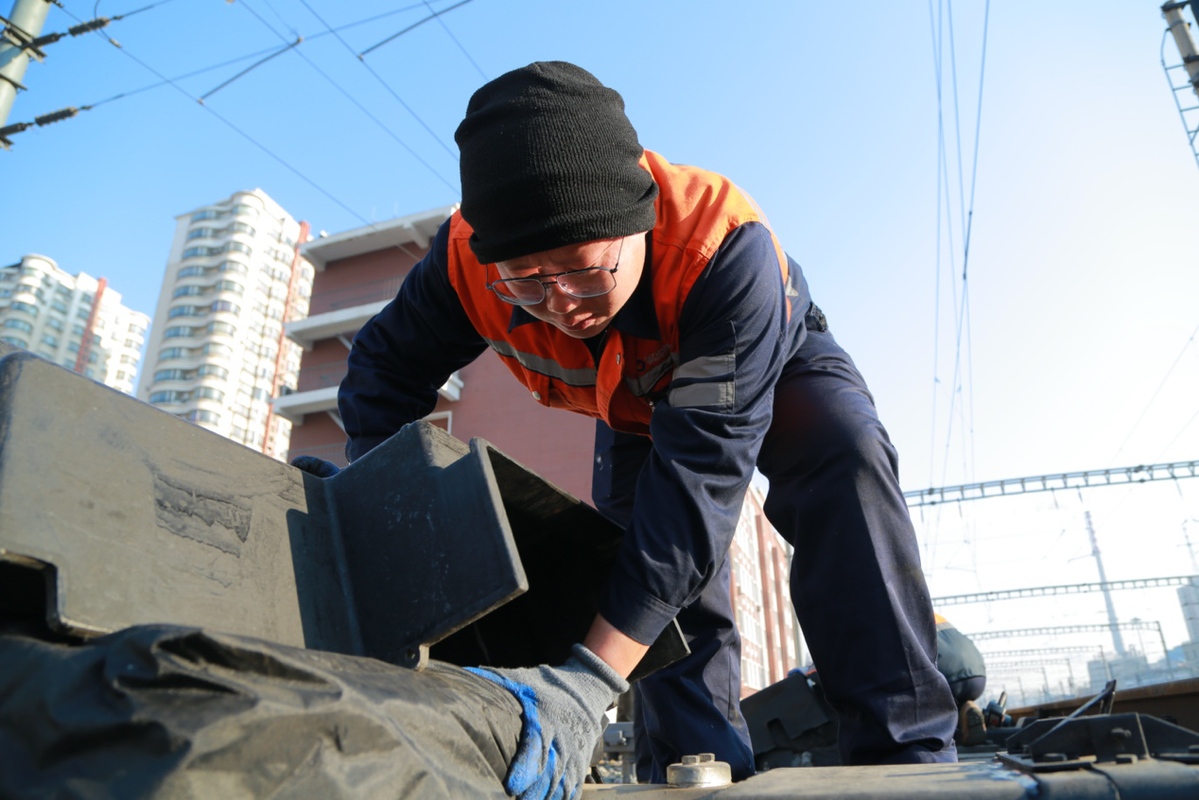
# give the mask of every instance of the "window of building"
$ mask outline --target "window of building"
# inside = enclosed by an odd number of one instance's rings
[[[9,288],[2,288],[0,291],[0,297],[10,297],[12,294],[12,290]]]
[[[219,402],[223,402],[225,396],[224,392],[208,386],[201,386],[194,390],[193,395],[198,398],[209,399]]]
[[[88,319],[90,315],[90,307],[86,306],[80,306],[77,310],[76,317],[80,319]]]
[[[228,228],[229,232],[242,233],[252,236],[256,234],[255,229],[249,225],[241,222],[233,222]]]
[[[137,363],[137,358],[131,355],[125,354],[120,357],[120,363],[124,364],[133,365]]]
[[[41,339],[41,343],[49,346],[55,348],[58,346],[58,338],[50,334],[44,334]]]
[[[237,216],[257,217],[259,213],[258,209],[246,204],[236,204],[231,208],[231,213]]]
[[[49,317],[45,322],[46,327],[56,331],[62,331],[64,326],[63,321],[55,317]]]
[[[205,288],[197,285],[189,285],[176,288],[172,294],[172,299],[187,296],[201,295],[205,292]]]
[[[218,424],[220,421],[220,414],[212,411],[204,410],[191,411],[185,418],[189,421],[194,422],[200,422],[210,424]]]
[[[40,286],[34,286],[23,284],[17,286],[15,290],[17,294],[30,294],[36,297],[39,301],[43,301],[45,298],[45,294],[43,290]]]
[[[234,241],[228,243],[225,247],[226,251],[233,251],[245,253],[247,255],[251,255],[253,251],[250,246],[240,242]]]
[[[4,327],[21,331],[27,333],[31,333],[33,329],[32,324],[24,320],[16,319],[10,319],[4,322]],[[26,345],[20,345],[23,347]]]
[[[176,306],[169,309],[168,314],[168,318],[175,318],[187,316],[203,316],[207,313],[205,309],[195,306]]]
[[[210,343],[203,346],[201,352],[206,355],[219,355],[226,356],[233,354],[233,348],[227,345],[220,343]]]
[[[235,336],[237,331],[236,327],[230,323],[215,321],[210,323],[207,327],[208,332],[224,334],[231,336]]]
[[[241,308],[238,305],[228,301],[214,301],[211,306],[211,312],[227,312],[236,314],[240,312]]]
[[[248,266],[240,262],[233,260],[227,260],[218,267],[219,271],[226,272],[230,272],[238,274],[248,274],[249,270]]]
[[[193,328],[186,326],[178,326],[167,328],[164,332],[163,339],[188,337],[192,336]]]
[[[207,364],[199,367],[197,374],[201,377],[214,377],[224,379],[228,377],[229,372],[226,368],[216,365]]]
[[[177,358],[182,358],[187,356],[189,352],[186,348],[172,347],[160,351],[159,360],[167,360]],[[127,357],[129,356],[123,356],[122,360]]]
[[[13,301],[9,307],[10,309],[23,312],[34,317],[38,316],[39,310],[37,307],[30,304],[18,301]]]
[[[190,230],[187,235],[186,239],[190,240],[209,237],[213,235],[213,230],[208,228],[201,227]]]
[[[214,210],[206,209],[207,210],[196,211],[191,217],[191,221],[194,222],[217,218],[219,213]]]
[[[83,373],[85,377],[90,378],[94,378],[94,370],[90,367],[85,369]]]
[[[27,348],[28,345],[27,341],[13,336],[2,336],[0,339],[8,343],[21,348]]]
[[[220,280],[214,285],[214,289],[219,292],[230,292],[241,296],[244,292],[244,287],[240,284],[236,282],[228,280]]]
[[[186,370],[178,369],[163,369],[155,372],[153,378],[155,382],[161,381],[182,380],[186,380],[190,378],[189,374]]]
[[[64,302],[57,300],[51,301],[51,308],[56,311],[65,315],[68,311],[68,306]]]
[[[85,331],[83,326],[75,323],[72,327],[72,334],[76,336],[83,336]]]
[[[127,376],[125,371],[119,370],[116,373],[116,380],[124,380]]]
[[[136,323],[131,323],[128,328],[128,332],[132,335],[137,336],[144,336],[146,329],[144,326]]]
[[[178,271],[177,276],[179,278],[198,276],[202,276],[205,272],[205,268],[201,266],[187,266],[182,268]]]
[[[77,342],[71,341],[67,346],[68,351],[72,353],[78,353],[81,345]]]

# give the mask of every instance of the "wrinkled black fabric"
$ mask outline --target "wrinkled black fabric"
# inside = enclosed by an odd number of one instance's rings
[[[374,660],[287,647],[253,639],[178,626],[138,626],[81,644],[56,643],[11,631],[0,632],[0,797],[167,798],[313,797],[318,798],[506,798],[502,783],[521,734],[520,705],[505,689],[457,667],[437,662],[418,673]]]

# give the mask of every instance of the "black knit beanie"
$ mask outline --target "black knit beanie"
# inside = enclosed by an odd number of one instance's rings
[[[583,69],[567,62],[539,62],[507,73],[484,85],[474,93],[454,137],[459,146],[463,218],[475,229],[469,245],[481,263],[492,263],[579,242],[629,235],[651,229],[655,222],[654,200],[659,190],[650,175],[637,163],[644,152],[625,113],[622,97]]]

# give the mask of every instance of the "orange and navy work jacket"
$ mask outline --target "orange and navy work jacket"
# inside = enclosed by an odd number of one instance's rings
[[[770,426],[774,383],[805,337],[803,318],[811,303],[802,273],[786,254],[753,201],[726,178],[704,170],[672,164],[648,150],[641,162],[658,184],[655,227],[647,233],[646,259],[638,286],[604,333],[589,340],[575,339],[496,297],[486,286],[498,276],[493,265],[479,264],[469,246],[470,226],[457,212],[442,226],[427,256],[407,276],[397,297],[356,335],[338,400],[352,460],[361,456],[406,424],[431,412],[446,378],[490,348],[538,402],[598,418],[621,435],[645,437],[653,443],[649,457],[633,465],[609,464],[610,470],[637,469],[636,495],[653,500],[632,504],[621,555],[601,599],[600,610],[608,621],[634,639],[647,643],[708,583],[727,552],[763,438]]]

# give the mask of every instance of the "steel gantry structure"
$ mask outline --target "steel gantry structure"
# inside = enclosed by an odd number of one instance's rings
[[[1065,473],[989,481],[953,486],[930,488],[905,492],[904,496],[909,508],[949,502],[956,502],[1029,493],[1104,486],[1136,484],[1154,481],[1199,477],[1199,460]]]
[[[1124,580],[1015,589],[947,596],[932,599],[933,607],[938,607],[1014,599],[1114,591],[1119,590],[1154,588],[1187,585],[1199,585],[1199,576],[1175,576],[1169,577]]]

